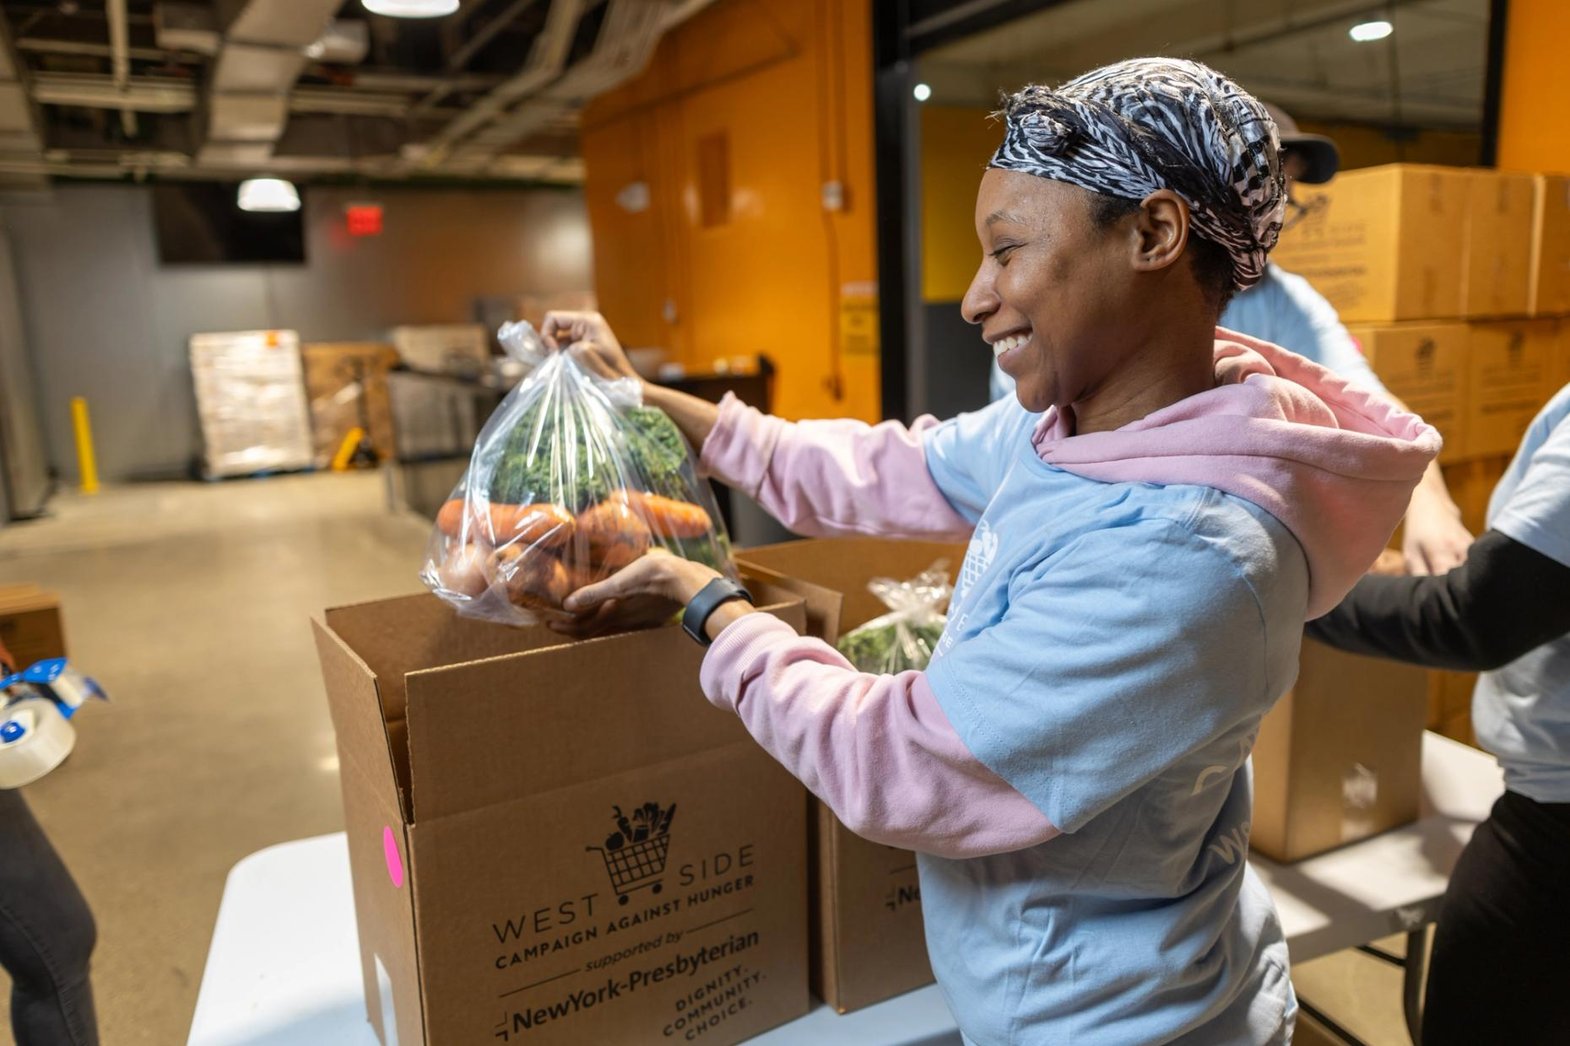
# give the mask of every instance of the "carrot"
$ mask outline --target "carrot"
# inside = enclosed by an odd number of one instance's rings
[[[462,499],[452,499],[444,503],[438,513],[436,519],[437,526],[444,535],[451,537],[456,537],[460,534],[465,513],[466,500]]]
[[[694,538],[704,536],[712,530],[712,522],[708,514],[702,507],[695,504],[654,494],[634,491],[615,491],[611,498],[624,500],[644,518],[655,535],[664,538]]]
[[[556,505],[546,503],[519,505],[492,503],[489,508],[492,533],[498,543],[515,543],[526,546],[535,545],[550,549],[558,548],[571,539],[575,524],[572,515]]]
[[[581,547],[586,547],[588,554],[586,558],[601,568],[613,571],[625,566],[645,553],[651,542],[650,529],[626,501],[611,499],[586,510],[576,518],[576,533]]]
[[[452,593],[472,598],[482,595],[488,587],[489,583],[486,572],[488,554],[484,548],[474,543],[465,543],[454,547],[438,567],[438,577],[443,588]]]
[[[520,607],[553,610],[559,610],[563,601],[572,589],[567,570],[555,556],[519,545],[512,545],[497,551],[491,558],[495,573],[504,586],[510,602]]]

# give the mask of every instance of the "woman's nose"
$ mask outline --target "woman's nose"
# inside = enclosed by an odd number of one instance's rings
[[[984,260],[972,280],[961,304],[962,317],[971,324],[980,324],[997,309],[998,301]]]

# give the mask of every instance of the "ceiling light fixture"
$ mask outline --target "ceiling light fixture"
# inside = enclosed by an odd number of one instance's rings
[[[925,102],[932,96],[932,88],[927,83],[919,83],[914,86],[913,93],[915,99],[919,102]]]
[[[300,210],[301,202],[296,188],[290,181],[270,177],[249,178],[240,183],[237,199],[239,209],[249,212],[290,212]]]
[[[432,18],[450,15],[459,9],[459,0],[361,0],[363,8],[372,13],[391,17],[410,18]]]
[[[1375,20],[1354,25],[1349,31],[1349,35],[1352,40],[1358,42],[1371,42],[1386,38],[1393,33],[1393,26],[1391,22],[1384,20]]]

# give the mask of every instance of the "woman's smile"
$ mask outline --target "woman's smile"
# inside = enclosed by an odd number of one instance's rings
[[[1031,333],[1029,329],[1012,331],[991,341],[994,356],[1000,366],[1007,367],[1006,359],[1011,358],[1030,341]]]

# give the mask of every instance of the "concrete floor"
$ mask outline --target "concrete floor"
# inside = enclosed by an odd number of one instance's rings
[[[71,656],[106,686],[113,703],[86,708],[78,718],[79,744],[65,766],[26,790],[30,804],[74,873],[96,914],[100,935],[93,972],[103,1040],[112,1046],[165,1046],[185,1042],[226,873],[237,860],[272,843],[338,830],[342,825],[334,742],[308,619],[326,606],[419,590],[416,572],[428,531],[425,522],[385,510],[379,475],[284,476],[260,481],[134,487],[54,499],[54,518],[0,529],[0,582],[34,581],[60,593]],[[8,1014],[0,1019],[0,1043],[10,1044]]]
[[[81,884],[97,915],[100,937],[93,972],[103,1039],[110,1046],[165,1046],[185,1042],[226,873],[239,858],[271,844],[341,829],[336,755],[308,619],[327,606],[414,591],[428,526],[414,515],[388,513],[379,475],[298,476],[214,484],[149,485],[55,498],[50,519],[0,529],[0,582],[34,581],[61,594],[71,657],[106,686],[114,701],[83,711],[76,751],[61,769],[26,790],[30,803]],[[1294,973],[1300,992],[1371,1046],[1404,1045],[1398,971],[1363,955],[1348,953],[1306,964]],[[4,994],[0,990],[0,1046],[12,1046]],[[1302,1023],[1298,1043],[1333,1043]]]

